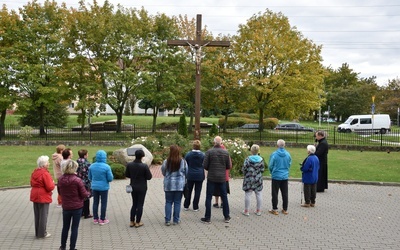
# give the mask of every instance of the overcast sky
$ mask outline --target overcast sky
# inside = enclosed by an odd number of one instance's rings
[[[273,0],[196,0],[165,0],[161,1],[151,0],[136,1],[132,0],[108,0],[114,5],[120,4],[127,8],[139,8],[144,7],[150,14],[163,13],[169,16],[182,14],[195,19],[197,14],[202,14],[202,24],[215,35],[222,34],[237,34],[238,24],[245,24],[248,19],[255,14],[262,13],[268,8],[275,12],[281,12],[289,18],[291,26],[295,26],[305,37],[322,46],[323,65],[337,69],[344,63],[348,63],[350,67],[362,77],[376,76],[378,85],[386,85],[389,80],[400,77],[400,1],[396,0],[283,0],[279,1]],[[6,4],[8,9],[16,9],[24,5],[29,1],[19,0],[1,0],[1,3]],[[77,7],[79,0],[59,0],[58,3],[65,2],[68,7]],[[97,0],[100,5],[104,0]]]

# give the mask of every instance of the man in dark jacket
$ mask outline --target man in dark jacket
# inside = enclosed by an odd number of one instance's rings
[[[219,188],[223,205],[223,212],[224,218],[226,223],[229,223],[231,218],[230,217],[229,205],[227,196],[226,179],[226,169],[230,169],[231,163],[230,157],[228,151],[223,149],[221,146],[222,142],[222,138],[219,136],[214,137],[214,147],[208,150],[205,154],[204,162],[203,163],[204,169],[208,171],[207,177],[206,200],[205,205],[206,209],[204,218],[201,218],[201,221],[205,223],[211,223],[210,219],[211,217],[211,205],[213,193],[215,188]]]
[[[325,132],[323,131],[317,131],[316,134],[316,140],[318,143],[316,147],[316,151],[315,154],[318,158],[320,163],[320,166],[318,174],[317,191],[318,192],[324,192],[325,189],[328,189],[328,156],[327,158],[328,152],[328,145],[327,141],[325,137]]]

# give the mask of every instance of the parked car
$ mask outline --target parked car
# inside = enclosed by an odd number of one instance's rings
[[[309,127],[305,127],[302,125],[298,123],[285,123],[283,124],[278,124],[275,128],[275,130],[283,130],[300,131],[307,131],[314,132],[314,129]]]
[[[245,129],[259,129],[259,124],[245,124],[242,126],[238,128]]]
[[[205,122],[200,122],[200,128],[211,128],[213,124]],[[195,124],[193,124],[192,127],[195,127]],[[217,128],[219,128],[218,124],[217,126],[216,124]]]

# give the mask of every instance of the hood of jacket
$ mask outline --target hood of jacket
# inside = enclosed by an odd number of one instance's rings
[[[279,148],[276,152],[276,154],[280,157],[286,157],[287,153],[287,151],[283,148]]]
[[[249,158],[250,162],[257,163],[261,162],[263,159],[261,156],[257,155],[253,155],[249,156]]]
[[[105,151],[103,150],[99,150],[98,152],[97,150],[96,157],[96,162],[101,162],[106,163],[107,161],[107,155]]]
[[[49,172],[47,169],[43,168],[38,168],[34,170],[31,176],[31,180],[32,186],[36,187],[40,187],[41,183],[42,184],[43,177],[46,173],[50,173]]]
[[[58,159],[62,159],[62,155],[57,153],[53,153],[52,156],[52,160],[55,161]]]

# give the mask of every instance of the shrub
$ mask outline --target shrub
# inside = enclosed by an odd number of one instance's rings
[[[214,136],[218,134],[218,129],[215,123],[213,123],[211,129],[210,127],[209,134],[210,136]]]
[[[241,139],[236,139],[232,140],[224,140],[223,143],[228,151],[232,160],[232,168],[230,172],[231,176],[241,176],[242,174],[241,170],[245,159],[250,155],[249,148],[249,146]]]
[[[23,127],[22,127],[18,134],[18,138],[23,141],[27,141],[28,140],[32,137],[32,132],[33,128],[29,126],[25,126]]]
[[[187,148],[189,144],[189,140],[181,135],[177,133],[173,133],[175,134],[168,134],[168,135],[161,138],[160,141],[160,145],[164,148],[168,148],[172,145],[175,144],[182,148]]]
[[[180,118],[178,126],[178,134],[182,135],[185,138],[189,137],[188,136],[188,128],[187,126],[185,114],[183,113],[180,117]]]
[[[125,173],[126,167],[123,165],[119,163],[114,163],[114,162],[109,164],[111,168],[112,172],[114,176],[114,179],[125,179]]]
[[[161,149],[162,148],[158,139],[154,136],[149,136],[147,137],[139,137],[135,139],[134,138],[131,142],[132,145],[137,144],[141,144],[145,147],[151,152],[155,152]]]
[[[263,127],[266,129],[273,129],[278,125],[279,121],[277,118],[267,118],[265,119],[264,119],[263,123]]]

